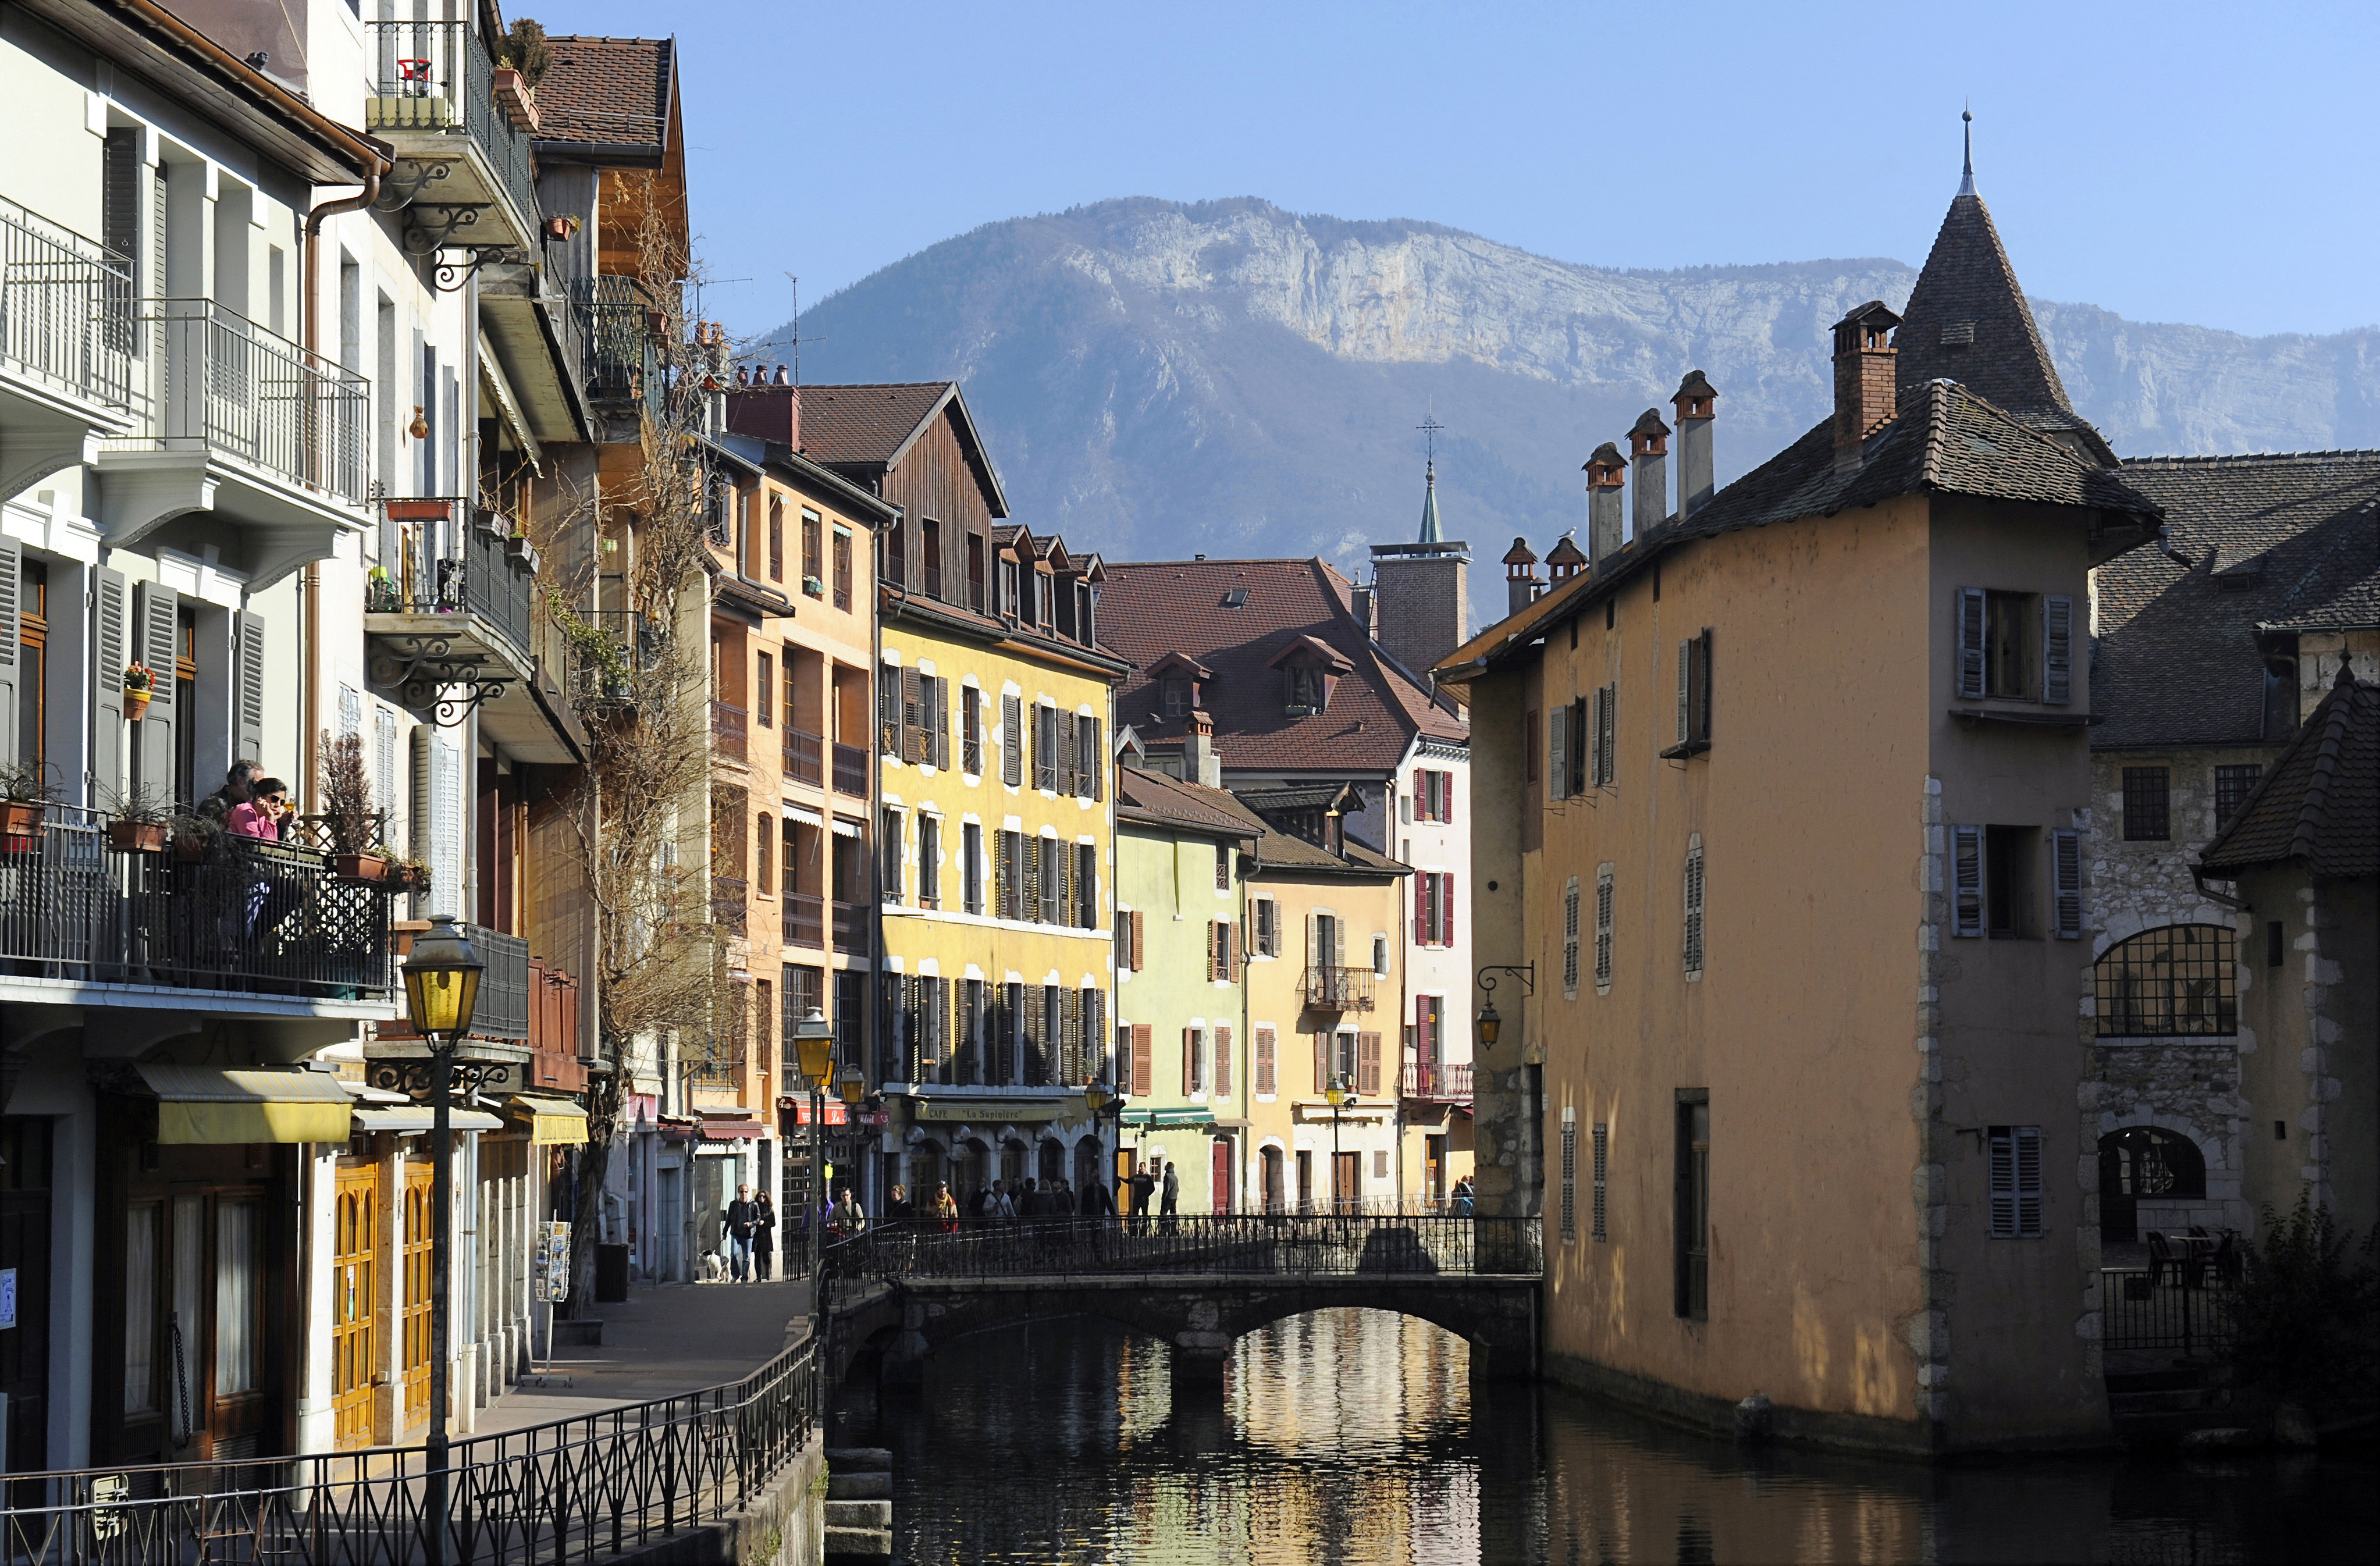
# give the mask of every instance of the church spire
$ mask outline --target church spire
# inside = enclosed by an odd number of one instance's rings
[[[1426,491],[1418,540],[1421,544],[1435,545],[1443,541],[1435,493],[1434,452],[1435,434],[1444,427],[1435,420],[1434,412],[1427,414],[1425,424],[1417,428],[1426,434],[1427,443],[1426,471]]]
[[[1972,127],[1973,116],[1971,109],[1962,109],[1962,135],[1964,145],[1962,178],[1958,196],[1972,197],[1977,195],[1973,176],[1972,154]]]

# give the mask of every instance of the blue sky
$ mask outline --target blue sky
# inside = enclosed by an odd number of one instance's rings
[[[512,0],[556,33],[678,34],[696,222],[711,277],[704,310],[746,334],[783,320],[794,271],[808,302],[938,240],[990,221],[1117,196],[1262,197],[1296,212],[1434,220],[1567,261],[1640,268],[1882,255],[1920,262],[1958,178],[1960,107],[1973,100],[1978,181],[2030,291],[2149,321],[2186,322],[2252,334],[2335,331],[2380,320],[2380,198],[2369,73],[2380,55],[2380,5],[2062,4],[1599,6],[843,4]]]

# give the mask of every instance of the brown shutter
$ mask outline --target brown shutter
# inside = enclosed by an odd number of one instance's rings
[[[947,678],[937,677],[934,682],[933,723],[933,762],[939,769],[947,770],[950,764],[950,713],[949,698],[950,683]]]
[[[1096,802],[1104,802],[1104,776],[1110,760],[1104,739],[1103,720],[1095,716],[1090,721],[1092,743],[1092,757],[1090,764],[1092,799]]]
[[[1019,879],[1022,906],[1018,917],[1038,923],[1040,905],[1039,896],[1040,839],[1020,837],[1021,858],[1023,870]]]
[[[1260,1095],[1277,1094],[1278,1089],[1277,1053],[1277,1036],[1273,1028],[1259,1026],[1254,1032],[1254,1091]]]
[[[1328,1088],[1330,1080],[1330,1035],[1326,1032],[1318,1032],[1313,1038],[1314,1090],[1318,1095]]]
[[[1145,931],[1142,913],[1135,909],[1131,916],[1131,947],[1133,954],[1133,965],[1135,971],[1145,968]]]
[[[1132,1067],[1132,1094],[1136,1097],[1146,1098],[1153,1092],[1153,1032],[1149,1025],[1133,1025],[1131,1028]]]
[[[1073,714],[1060,714],[1053,708],[1052,717],[1056,723],[1058,743],[1057,775],[1058,791],[1070,795],[1077,795],[1077,726]]]
[[[1186,1027],[1182,1030],[1181,1054],[1182,1058],[1182,1091],[1185,1098],[1197,1090],[1194,1064],[1192,1036],[1196,1030]]]
[[[899,755],[905,762],[916,763],[930,759],[924,749],[925,715],[922,708],[926,698],[923,677],[914,666],[904,666],[902,670],[903,714],[903,741]]]
[[[1232,1093],[1232,1031],[1229,1025],[1218,1025],[1213,1031],[1213,1094],[1217,1099],[1226,1098]]]
[[[1240,926],[1228,920],[1224,926],[1227,947],[1227,964],[1225,975],[1227,981],[1236,984],[1240,981],[1242,971],[1243,941]]]
[[[1028,761],[1031,776],[1031,786],[1037,789],[1049,785],[1043,771],[1044,744],[1043,730],[1043,707],[1037,702],[1032,708],[1031,733],[1031,752]]]
[[[1380,1091],[1380,1061],[1382,1034],[1377,1032],[1358,1033],[1357,1091],[1367,1096],[1377,1096]]]

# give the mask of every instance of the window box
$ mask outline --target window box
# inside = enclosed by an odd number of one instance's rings
[[[119,820],[110,820],[106,826],[107,842],[111,851],[128,854],[156,854],[164,851],[169,832],[169,824],[160,821]]]
[[[378,883],[385,880],[390,861],[379,856],[367,854],[338,854],[333,856],[334,872],[342,880],[356,883]]]

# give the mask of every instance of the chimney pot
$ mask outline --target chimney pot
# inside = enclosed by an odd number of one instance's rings
[[[1507,565],[1508,613],[1518,613],[1532,602],[1540,585],[1535,571],[1538,557],[1527,546],[1524,538],[1516,537],[1502,562]]]
[[[1700,369],[1687,373],[1672,399],[1678,425],[1680,445],[1679,509],[1682,516],[1691,516],[1710,500],[1715,491],[1713,424],[1717,394]]]
[[[1633,536],[1641,539],[1668,516],[1667,436],[1672,431],[1659,418],[1656,409],[1648,407],[1630,430]]]
[[[1597,448],[1585,466],[1589,489],[1589,552],[1592,564],[1597,567],[1621,546],[1622,535],[1622,492],[1627,466],[1616,443],[1608,441]]]
[[[1835,453],[1834,470],[1839,474],[1855,472],[1862,465],[1864,441],[1896,416],[1897,350],[1889,339],[1901,319],[1876,299],[1857,307],[1834,326],[1835,407],[1832,428]]]
[[[793,384],[786,366],[781,363],[775,366],[773,381],[774,385],[789,387]]]

